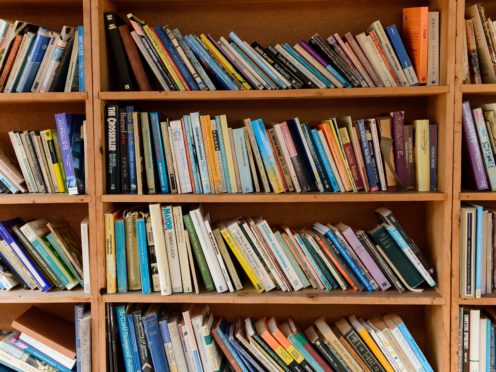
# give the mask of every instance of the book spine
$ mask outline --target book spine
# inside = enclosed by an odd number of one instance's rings
[[[145,169],[146,176],[147,192],[149,194],[156,194],[155,167],[155,161],[153,155],[154,150],[153,149],[151,135],[150,126],[148,118],[148,113],[144,112],[140,113],[141,130],[141,134],[143,145],[143,153]]]
[[[161,337],[160,331],[156,314],[151,314],[143,317],[143,322],[146,336],[154,369],[157,371],[169,371],[166,358],[163,341]]]
[[[133,86],[131,76],[129,69],[128,63],[120,35],[118,29],[116,16],[113,12],[105,13],[105,19],[107,36],[109,40],[111,48],[114,58],[117,70],[119,85],[119,90],[129,91],[133,90]]]
[[[118,115],[118,105],[107,105],[105,113],[106,131],[105,130],[106,138],[106,177],[107,193],[120,193],[121,191],[119,166],[120,148],[118,145],[119,134]]]
[[[122,348],[122,352],[125,364],[126,372],[135,372],[132,347],[130,337],[129,329],[126,312],[124,306],[117,306],[115,309],[118,321],[118,325],[121,343]]]
[[[142,371],[140,358],[139,354],[138,343],[135,330],[134,324],[134,320],[133,315],[126,315],[127,321],[128,322],[129,336],[131,344],[133,356],[134,371],[138,372]]]
[[[437,187],[438,155],[438,128],[437,124],[429,124],[429,142],[430,146],[429,151],[429,159],[430,181],[430,191],[433,192],[437,191]]]
[[[129,186],[129,194],[137,194],[138,192],[137,169],[136,165],[137,159],[135,151],[136,146],[134,129],[133,114],[134,110],[133,106],[126,106],[126,119],[127,141],[127,156],[128,164]]]
[[[74,169],[71,140],[70,136],[73,129],[70,127],[74,125],[74,123],[70,122],[71,118],[69,115],[63,114],[56,114],[55,117],[57,129],[58,134],[61,148],[62,158],[63,163],[66,176],[66,187],[70,195],[77,195],[78,191],[76,181],[76,177]]]
[[[84,64],[85,60],[85,55],[84,51],[85,47],[84,40],[85,42],[84,31],[85,30],[83,26],[78,26],[78,53],[77,57],[78,79],[78,88],[79,92],[84,92],[86,88],[85,85],[85,68]]]
[[[370,153],[370,148],[367,137],[367,133],[364,120],[360,119],[361,120],[357,120],[357,127],[359,131],[360,143],[361,145],[366,167],[368,179],[371,191],[377,191],[379,187],[378,186],[378,180],[374,171],[374,165],[371,152]]]
[[[394,50],[403,70],[408,83],[410,86],[419,85],[418,79],[415,70],[412,65],[411,61],[405,48],[395,24],[387,26],[385,30],[388,37],[393,46]]]
[[[121,218],[114,220],[116,259],[117,286],[117,290],[119,293],[123,293],[127,292],[128,288],[127,281],[127,272],[126,249],[126,237],[124,220]]]
[[[159,325],[166,356],[170,371],[177,371],[177,366],[176,362],[171,338],[169,333],[168,324],[167,320],[160,320]]]
[[[414,147],[415,138],[413,125],[405,125],[404,128],[405,149],[406,155],[406,164],[408,180],[407,185],[408,189],[412,190],[416,188],[416,181],[415,146]],[[428,169],[426,165],[423,170]],[[425,145],[423,149],[425,150]]]
[[[136,230],[138,250],[140,269],[141,281],[142,293],[147,294],[151,293],[150,273],[149,268],[148,249],[146,233],[146,227],[145,222],[143,218],[136,219]]]
[[[394,145],[394,151],[395,169],[398,177],[402,184],[400,184],[403,188],[407,187],[408,183],[407,161],[407,157],[405,147],[404,116],[404,112],[400,111],[391,113]]]

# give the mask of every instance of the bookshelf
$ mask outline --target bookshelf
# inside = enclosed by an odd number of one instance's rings
[[[269,314],[277,316],[290,315],[303,324],[324,314],[330,321],[355,312],[366,317],[393,311],[402,316],[418,340],[435,370],[450,370],[451,249],[454,80],[455,51],[451,41],[455,39],[456,0],[427,1],[417,0],[401,2],[390,0],[344,2],[316,0],[187,1],[91,0],[91,14],[92,30],[95,187],[97,281],[92,300],[97,302],[98,332],[94,334],[98,345],[98,370],[106,370],[105,303],[209,303],[214,313],[232,319],[239,316]],[[331,115],[351,114],[355,117],[405,109],[407,119],[427,117],[439,125],[438,192],[289,194],[143,195],[105,195],[104,124],[104,106],[109,103],[132,104],[139,110],[155,110],[172,117],[195,111],[212,114],[226,113],[230,124],[237,127],[244,117],[263,117],[265,121],[280,121],[296,115],[312,123]],[[272,292],[260,295],[250,288],[231,294],[204,293],[162,296],[158,294],[144,295],[139,292],[111,295],[105,293],[105,255],[103,214],[108,210],[133,203],[155,203],[197,205],[201,203],[214,222],[238,216],[264,216],[274,227],[281,223],[295,227],[304,226],[316,221],[343,222],[361,228],[373,228],[378,222],[372,211],[382,205],[393,211],[436,269],[438,286],[419,294],[391,292],[382,293],[328,292],[309,290],[294,293]],[[132,13],[152,24],[170,24],[186,33],[209,32],[216,38],[234,29],[243,39],[265,43],[279,41],[296,42],[317,32],[324,36],[336,32],[362,32],[377,18],[385,24],[401,24],[402,7],[428,5],[441,13],[441,85],[398,88],[370,88],[274,91],[126,92],[112,91],[108,61],[103,13],[112,10],[121,15]]]
[[[59,31],[63,25],[85,25],[85,79],[87,92],[78,93],[0,93],[0,128],[0,141],[5,149],[10,149],[9,130],[36,130],[55,128],[54,114],[61,112],[85,113],[88,126],[88,138],[93,139],[93,127],[91,57],[90,2],[81,0],[22,0],[18,1],[2,0],[0,4],[0,12],[3,18],[13,20],[20,19]],[[79,223],[84,217],[89,216],[89,224],[92,267],[96,266],[95,246],[95,194],[93,166],[89,166],[88,179],[88,194],[73,196],[66,194],[44,194],[0,195],[0,218],[4,220],[19,216],[25,220],[43,217],[50,219],[62,218],[67,220],[75,232],[80,233]],[[74,322],[74,305],[78,303],[91,303],[93,312],[93,333],[96,334],[98,328],[97,305],[96,297],[92,294],[87,294],[80,288],[72,291],[51,291],[47,293],[19,289],[0,293],[0,328],[9,328],[11,321],[34,304]],[[94,157],[93,141],[88,142],[88,158],[91,163]],[[92,289],[96,288],[96,270],[92,270]],[[97,355],[97,343],[95,338],[93,353]]]

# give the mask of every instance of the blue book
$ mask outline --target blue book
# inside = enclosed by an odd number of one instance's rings
[[[426,372],[432,372],[434,371],[432,367],[430,365],[425,356],[413,337],[403,321],[397,323],[399,329],[421,363],[423,367]]]
[[[222,127],[221,119],[220,115],[215,117],[216,122],[217,132],[219,140],[219,145],[221,153],[223,167],[225,176],[227,192],[230,193],[232,192],[231,184],[230,182],[231,176],[229,173],[225,148]]]
[[[134,319],[132,314],[128,314],[127,317],[128,326],[129,330],[129,338],[130,338],[133,355],[133,359],[136,372],[140,372],[142,371],[140,358],[139,353],[138,344],[136,336],[135,328],[134,323]]]
[[[84,92],[85,90],[85,79],[84,56],[84,27],[82,26],[78,26],[77,30],[78,34],[78,54],[77,58],[78,78],[79,92]]]
[[[202,193],[202,189],[200,179],[199,168],[197,163],[197,159],[194,142],[194,138],[192,128],[191,120],[189,115],[183,115],[183,121],[184,129],[186,136],[185,140],[188,147],[189,156],[192,169],[193,179],[195,187],[195,190],[197,190],[197,193]]]
[[[134,358],[133,355],[128,323],[127,318],[126,310],[124,305],[120,305],[115,307],[116,314],[118,326],[122,351],[126,372],[135,372]]]
[[[279,180],[278,168],[275,159],[273,151],[269,141],[267,133],[262,119],[254,119],[256,120],[251,120],[250,124],[252,128],[253,134],[255,138],[268,178],[274,192],[284,192],[283,187]]]
[[[245,365],[249,370],[254,372],[264,370],[260,366],[244,348],[240,346],[238,342],[234,339],[234,326],[235,325],[231,324],[228,330],[229,334],[228,335],[228,339],[232,346],[239,356],[243,361]]]
[[[238,86],[235,83],[231,78],[214,59],[208,52],[201,43],[195,36],[191,35],[185,35],[184,39],[187,44],[199,60],[203,61],[204,66],[206,66],[215,78],[225,89],[230,90],[239,90]]]
[[[4,177],[1,173],[0,176],[0,181],[4,186],[8,188],[10,192],[14,194],[20,191],[12,184],[12,182],[6,177]]]
[[[166,356],[170,355],[174,356],[174,353],[172,343],[172,339],[171,339],[168,327],[168,321],[167,314],[164,315],[166,316],[162,316],[160,321],[159,322],[159,326],[163,342],[164,348],[166,351]]]
[[[490,371],[491,355],[491,321],[488,319],[486,319],[486,371]]]
[[[233,137],[234,149],[240,177],[241,184],[241,188],[243,193],[249,193],[253,192],[252,177],[249,162],[247,150],[247,146],[244,128],[236,128],[232,130]]]
[[[80,324],[81,319],[85,311],[86,305],[84,304],[77,304],[74,306],[75,316],[75,327],[76,349],[76,362],[77,372],[81,372],[81,347],[79,334]]]
[[[16,92],[30,92],[37,73],[42,61],[51,38],[49,30],[40,27],[32,43],[32,46],[30,50],[16,88]]]
[[[323,225],[319,224],[314,224],[314,229],[322,233],[335,247],[343,258],[347,264],[362,283],[367,290],[367,291],[372,292],[373,288],[367,279],[362,272],[358,267],[343,245],[341,243],[332,230]]]
[[[142,294],[150,294],[151,292],[150,267],[149,263],[148,250],[146,230],[146,223],[143,217],[136,220],[136,229],[137,237],[138,251],[140,266],[140,270],[142,289]]]
[[[301,126],[304,135],[311,155],[314,160],[315,165],[323,186],[324,191],[332,191],[333,187],[332,187],[330,179],[325,171],[323,161],[316,149],[312,140],[308,126],[305,122]]]
[[[266,84],[265,88],[270,89],[276,89],[278,88],[276,84],[254,63],[250,58],[246,56],[243,52],[235,43],[231,42],[230,44],[231,46],[239,56],[241,58],[251,67],[254,71]]]
[[[190,114],[192,134],[194,142],[194,146],[196,151],[196,155],[198,160],[198,165],[200,177],[201,178],[202,190],[204,194],[209,194],[211,191],[207,164],[206,159],[205,149],[202,136],[201,127],[200,116],[198,112],[195,112]]]
[[[301,64],[311,73],[314,75],[323,83],[329,88],[334,88],[334,84],[330,81],[321,73],[299,54],[298,54],[290,44],[286,43],[285,44],[281,46],[294,58]]]
[[[11,233],[10,234],[9,228],[15,225],[22,225],[22,221],[17,218],[9,220],[0,222],[0,235],[3,240],[7,243],[14,253],[19,259],[23,264],[29,272],[37,284],[42,291],[47,291],[51,289],[52,285],[45,275],[31,259],[26,253],[21,245],[17,241]],[[36,248],[35,244],[32,245]],[[51,264],[48,261],[47,264]]]
[[[55,118],[60,147],[66,182],[66,187],[70,195],[82,194],[85,192],[84,187],[84,180],[81,176],[81,172],[84,166],[81,169],[81,152],[82,148],[81,127],[85,119],[85,115],[61,113],[55,114]]]
[[[24,352],[36,358],[61,372],[73,372],[74,369],[71,370],[61,364],[55,360],[51,358],[25,342],[17,338],[14,342],[14,346],[20,349]]]
[[[366,127],[365,135],[367,139],[367,144],[368,144],[371,161],[373,171],[375,178],[377,181],[377,186],[380,191],[381,189],[381,185],[380,178],[378,170],[377,162],[377,158],[370,129]]]
[[[248,45],[241,40],[234,32],[230,32],[229,37],[251,60],[255,62],[262,71],[267,75],[268,75],[271,80],[276,83],[278,87],[282,89],[286,89],[290,87],[271,69],[266,61]]]
[[[152,305],[143,317],[143,323],[145,330],[146,337],[154,368],[155,372],[169,372],[169,369],[161,335],[158,322],[158,305]]]
[[[365,125],[364,119],[360,119],[356,121],[359,134],[360,143],[363,154],[364,159],[369,183],[371,191],[376,191],[378,188],[378,181],[375,175],[374,170],[374,166],[369,147]]]
[[[476,256],[475,265],[475,298],[481,298],[482,280],[482,267],[484,259],[483,256],[483,211],[483,207],[479,205],[471,204],[476,210],[476,241],[475,248],[476,246],[475,258]]]
[[[128,162],[129,170],[130,194],[137,194],[137,174],[136,167],[135,144],[135,139],[133,122],[133,118],[134,106],[126,106],[126,119],[128,139]]]
[[[392,45],[397,57],[406,76],[407,81],[411,85],[419,85],[418,79],[414,68],[402,41],[401,37],[397,29],[396,25],[393,24],[386,27],[385,31]]]
[[[164,151],[160,123],[159,116],[158,112],[149,112],[150,119],[150,123],[153,146],[155,153],[155,157],[158,173],[160,188],[161,193],[168,193],[170,192],[168,180],[168,174]]]
[[[327,157],[320,138],[319,137],[317,129],[312,129],[311,132],[312,139],[315,149],[316,147],[317,152],[321,159],[323,166],[331,185],[334,192],[339,192],[340,190],[335,176],[332,170],[331,166]]]
[[[316,372],[325,372],[325,371],[322,367],[307,350],[306,350],[304,345],[295,334],[289,334],[287,337],[289,340],[301,354],[303,357],[315,371]],[[300,334],[304,337],[301,333]]]
[[[229,341],[228,336],[228,332],[229,326],[227,322],[223,319],[219,319],[213,326],[213,330],[221,340],[233,357],[243,372],[251,372],[246,367],[243,361],[238,354]]]
[[[117,278],[118,292],[123,293],[127,292],[127,272],[126,249],[126,239],[125,224],[123,219],[119,218],[114,221],[115,238],[116,254],[116,264]]]
[[[179,70],[184,79],[186,80],[187,84],[191,90],[199,90],[198,85],[195,80],[192,76],[182,60],[167,34],[163,28],[159,26],[155,26],[154,28],[161,41],[162,41],[167,51],[173,60],[173,61]]]

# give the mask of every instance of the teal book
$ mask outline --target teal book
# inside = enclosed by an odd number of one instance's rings
[[[84,286],[83,279],[79,277],[71,262],[69,260],[67,256],[62,249],[56,239],[53,233],[49,233],[46,237],[46,238],[51,245],[55,250],[61,258],[66,267],[67,267],[72,275],[78,282],[83,288]]]
[[[286,43],[281,46],[287,51],[287,52],[301,64],[312,74],[323,83],[325,84],[327,88],[333,88],[334,86],[331,81],[330,81],[321,73],[314,67],[303,57],[298,53],[297,53],[291,45],[287,43]]]
[[[274,234],[275,237],[281,247],[285,252],[286,256],[287,256],[290,263],[297,275],[301,282],[303,286],[303,288],[306,288],[311,285],[306,276],[296,260],[294,256],[284,240],[280,232],[276,231]]]
[[[237,128],[232,130],[234,146],[239,173],[243,193],[249,193],[253,192],[253,187],[252,178],[248,156],[246,139],[245,132],[245,128]]]
[[[304,337],[304,336],[300,334],[296,335],[295,334],[291,334],[287,336],[289,337],[288,338],[291,343],[300,353],[308,363],[315,371],[316,372],[325,372],[325,371],[307,350],[306,350],[302,341],[298,336],[305,338]]]
[[[333,171],[330,163],[327,157],[322,143],[318,133],[317,129],[312,129],[310,133],[311,135],[312,142],[316,150],[316,151],[320,158],[324,169],[333,191],[338,192],[340,191],[338,183]]]
[[[127,272],[126,249],[126,244],[125,240],[126,236],[124,219],[120,218],[115,220],[114,224],[115,236],[116,258],[117,284],[119,293],[124,293],[128,291],[127,284]]]
[[[139,260],[142,289],[142,294],[151,294],[151,283],[150,266],[148,254],[148,248],[146,232],[146,223],[144,218],[138,218],[136,221],[136,228]]]
[[[133,355],[132,346],[129,328],[125,306],[121,305],[115,308],[120,338],[123,356],[126,372],[135,372],[135,369]]]
[[[234,177],[234,175],[230,175],[229,172],[226,153],[225,146],[225,140],[223,136],[221,119],[220,116],[216,116],[215,118],[219,143],[219,145],[221,153],[222,161],[226,183],[226,188],[228,193],[232,193],[232,190],[230,181],[231,177]]]
[[[312,140],[310,132],[308,128],[308,124],[304,122],[301,126],[302,131],[304,135],[311,155],[314,160],[315,165],[318,173],[323,185],[324,191],[332,191],[333,189],[331,182],[324,168],[323,160],[320,155],[317,151]]]

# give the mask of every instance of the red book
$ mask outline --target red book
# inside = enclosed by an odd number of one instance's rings
[[[136,45],[132,37],[128,26],[124,24],[118,27],[119,31],[125,51],[129,61],[137,83],[141,91],[149,91],[153,90],[153,89],[146,73],[141,59],[138,52]]]
[[[4,66],[2,73],[0,77],[0,91],[2,91],[9,75],[13,66],[16,57],[22,41],[23,37],[22,35],[18,34],[15,38],[10,49],[10,51]]]
[[[364,191],[364,185],[360,175],[360,172],[357,160],[354,153],[352,144],[351,143],[351,139],[349,134],[347,128],[341,127],[343,128],[339,128],[340,134],[341,142],[346,160],[357,191]]]

